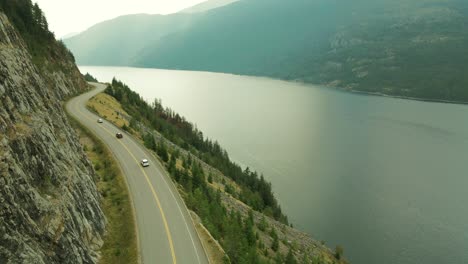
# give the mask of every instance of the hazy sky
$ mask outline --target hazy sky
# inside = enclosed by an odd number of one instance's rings
[[[167,14],[176,12],[180,10],[197,4],[207,0],[78,0],[33,0],[33,2],[37,2],[46,15],[49,25],[50,30],[55,33],[56,37],[59,38],[70,33],[82,31],[99,22],[113,18],[121,15],[138,13],[161,14]]]

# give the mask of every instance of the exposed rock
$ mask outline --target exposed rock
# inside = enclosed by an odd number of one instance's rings
[[[34,65],[22,39],[4,14],[0,12],[0,263],[95,263],[99,256],[97,250],[101,247],[105,224],[105,218],[100,207],[99,195],[94,181],[95,173],[84,153],[73,130],[69,125],[60,100],[84,89],[85,85],[74,63],[65,59],[59,62],[61,67],[53,72],[43,69],[39,69]]]

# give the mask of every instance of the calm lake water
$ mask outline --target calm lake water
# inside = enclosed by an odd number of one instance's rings
[[[218,140],[235,161],[263,173],[270,180],[284,210],[294,225],[333,248],[338,244],[344,247],[346,257],[354,264],[417,264],[455,264],[468,263],[468,106],[425,102],[351,94],[330,89],[268,79],[213,73],[113,67],[80,67],[81,72],[89,72],[101,81],[110,81],[114,75],[150,101],[161,97],[163,104],[184,115],[209,137]]]

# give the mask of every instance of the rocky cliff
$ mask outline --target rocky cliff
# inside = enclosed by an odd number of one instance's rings
[[[7,16],[0,11],[0,263],[93,263],[97,261],[106,221],[100,206],[100,197],[94,181],[95,173],[67,120],[61,104],[62,99],[85,88],[85,84],[72,60],[58,56],[45,58],[40,67],[35,64],[23,38],[9,21]]]

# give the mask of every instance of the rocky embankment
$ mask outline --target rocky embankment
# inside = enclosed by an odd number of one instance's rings
[[[9,21],[6,15],[0,12],[0,263],[93,263],[97,261],[106,222],[100,207],[99,196],[94,180],[95,173],[82,148],[62,109],[61,100],[86,88],[74,63],[67,58],[47,58],[44,67],[39,68],[34,64],[23,39]],[[54,64],[61,67],[47,67],[52,59]]]

